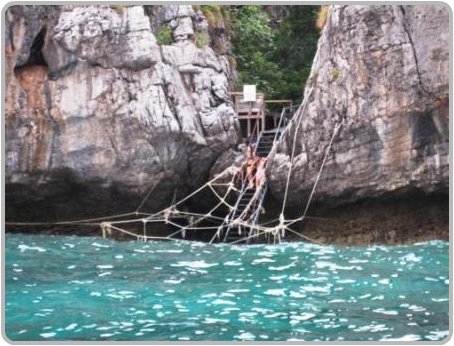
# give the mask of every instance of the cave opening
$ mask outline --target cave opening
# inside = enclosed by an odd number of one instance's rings
[[[16,74],[25,68],[33,66],[44,66],[46,69],[48,66],[43,54],[43,50],[46,34],[46,29],[44,26],[37,35],[34,40],[30,49],[30,53],[27,61],[23,64],[15,66],[14,70]]]

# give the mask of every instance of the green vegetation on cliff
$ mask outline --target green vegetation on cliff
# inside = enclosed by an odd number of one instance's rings
[[[312,62],[316,49],[318,38],[320,34],[315,25],[316,16],[321,6],[268,6],[246,5],[244,6],[230,6],[230,14],[233,54],[236,60],[239,76],[237,84],[256,84],[258,89],[266,93],[268,98],[285,98],[296,99],[300,98],[303,92],[305,83],[309,75]]]

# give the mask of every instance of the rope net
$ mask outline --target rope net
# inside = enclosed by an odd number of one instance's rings
[[[125,237],[132,237],[139,241],[158,240],[170,241],[195,238],[194,233],[198,239],[204,238],[211,243],[216,242],[223,242],[231,244],[246,243],[260,239],[264,239],[269,243],[279,243],[289,233],[311,242],[319,244],[321,243],[296,231],[289,226],[308,218],[307,213],[335,137],[342,123],[335,126],[309,197],[300,217],[286,220],[285,215],[290,180],[295,158],[295,150],[298,132],[307,102],[312,93],[311,88],[306,99],[299,107],[288,123],[283,124],[283,117],[287,107],[283,109],[280,121],[273,140],[271,149],[266,158],[270,158],[277,151],[277,146],[293,124],[297,124],[293,131],[292,145],[290,157],[290,166],[288,171],[282,208],[279,217],[265,222],[259,223],[259,215],[263,210],[263,203],[267,188],[266,177],[261,177],[262,183],[253,190],[253,194],[243,210],[239,210],[239,203],[248,191],[247,179],[244,179],[244,165],[240,167],[229,167],[191,193],[175,203],[175,198],[170,206],[155,213],[148,213],[140,211],[152,192],[155,186],[150,189],[134,212],[89,219],[48,223],[6,223],[6,225],[99,225],[105,238],[116,232]],[[215,200],[214,206],[206,212],[200,213],[188,210],[187,202],[199,198],[205,198],[207,194]],[[239,187],[237,183],[239,177],[243,178],[243,183]],[[259,135],[255,145],[261,140]],[[252,178],[257,179],[257,171]],[[230,236],[235,232],[235,237]]]

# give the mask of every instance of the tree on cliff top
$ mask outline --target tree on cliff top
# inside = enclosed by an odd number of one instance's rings
[[[302,95],[316,49],[319,33],[314,24],[317,12],[320,6],[265,6],[248,5],[244,6],[231,6],[231,19],[233,42],[233,53],[237,61],[239,74],[238,86],[248,83],[257,85],[258,90],[265,92],[268,98],[283,98],[298,99]]]

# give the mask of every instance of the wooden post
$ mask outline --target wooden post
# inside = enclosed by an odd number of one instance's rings
[[[261,131],[264,131],[265,129],[265,124],[266,126],[265,119],[265,113],[264,108],[262,108],[261,113],[261,120],[262,126]]]

